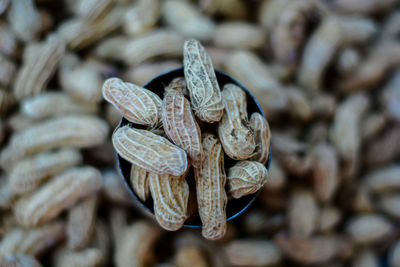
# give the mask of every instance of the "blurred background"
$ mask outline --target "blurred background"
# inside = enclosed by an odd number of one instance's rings
[[[191,266],[400,266],[400,41],[400,1],[396,0],[186,0],[58,0],[0,0],[0,134],[1,146],[0,167],[0,266]],[[115,167],[115,154],[109,138],[121,115],[102,99],[101,87],[106,78],[116,77],[142,86],[154,77],[182,65],[183,43],[188,37],[200,40],[213,60],[214,67],[229,74],[249,89],[260,103],[270,124],[272,135],[272,160],[269,179],[258,198],[245,214],[228,223],[228,232],[222,240],[211,242],[202,238],[199,229],[182,229],[176,232],[166,232],[136,208]]]

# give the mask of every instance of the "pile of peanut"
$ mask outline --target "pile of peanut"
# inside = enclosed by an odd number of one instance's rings
[[[163,100],[153,92],[131,83],[126,83],[117,78],[108,79],[104,84],[102,90],[105,99],[116,107],[128,121],[148,129],[139,129],[132,125],[126,125],[115,130],[112,137],[113,145],[120,156],[132,164],[130,175],[131,185],[135,193],[142,201],[146,201],[150,192],[153,200],[155,217],[163,228],[174,231],[180,229],[196,207],[188,208],[189,194],[188,179],[196,179],[196,194],[198,211],[202,222],[202,233],[205,238],[213,240],[222,238],[226,231],[226,216],[227,194],[224,187],[227,182],[228,195],[236,199],[256,192],[266,183],[268,171],[265,165],[269,157],[270,139],[270,130],[266,119],[259,113],[252,113],[250,121],[247,114],[247,102],[245,92],[237,85],[230,83],[225,84],[221,92],[211,60],[201,43],[193,38],[185,42],[183,52],[184,71],[185,77],[176,77],[164,90]],[[237,161],[225,174],[224,154]],[[194,168],[194,178],[189,175],[191,164]],[[195,118],[203,122],[201,129]],[[190,101],[184,96],[190,94]],[[218,136],[212,133],[217,132]]]
[[[400,266],[400,0],[65,0],[0,0],[0,266],[159,266],[361,266]],[[214,69],[226,72],[246,87],[256,98],[266,115],[271,131],[272,159],[267,180],[254,203],[244,214],[227,223],[225,236],[215,241],[206,240],[199,229],[182,228],[174,232],[165,231],[152,216],[148,218],[139,211],[116,169],[116,157],[112,142],[112,130],[118,126],[121,116],[120,111],[102,98],[102,85],[109,79],[142,94],[131,96],[146,100],[147,111],[135,119],[147,120],[145,125],[134,124],[124,128],[127,139],[136,136],[152,140],[154,136],[169,138],[161,117],[163,101],[138,89],[158,75],[182,66],[184,40],[199,39],[212,61]],[[164,189],[182,186],[179,179],[170,179],[170,175],[179,176],[185,154],[190,156],[187,165],[196,165],[196,150],[183,149],[172,142],[159,144],[182,157],[164,159],[172,162],[159,168],[172,174],[150,175],[153,187],[135,193],[150,200],[156,196],[154,209],[174,206],[173,215],[184,210],[187,196],[176,198],[172,190],[165,197],[176,202],[162,202]],[[218,108],[208,109],[191,99],[190,85],[185,73],[186,92],[180,78],[165,91],[172,103],[183,95],[183,111],[188,110],[188,100],[197,118],[218,118]],[[195,119],[202,132],[201,146],[204,160],[210,152],[216,158],[218,148],[229,156],[220,134],[214,132],[221,146],[202,129],[208,123]],[[134,183],[145,183],[139,169],[132,168]],[[194,193],[190,192],[186,209],[190,215]],[[224,221],[219,216],[203,219]],[[156,217],[164,223],[171,217]],[[220,88],[222,102],[224,89]],[[242,103],[238,96],[233,100]]]

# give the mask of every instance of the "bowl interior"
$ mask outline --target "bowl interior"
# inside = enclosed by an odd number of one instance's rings
[[[154,214],[153,203],[151,199],[144,202],[139,199],[133,190],[130,178],[131,164],[117,154],[117,161],[120,173],[129,191],[136,201],[138,205],[148,213]],[[165,86],[167,85],[175,78],[184,76],[183,68],[177,68],[179,69],[172,70],[156,77],[144,86],[146,88],[159,95],[162,100]],[[217,80],[221,89],[222,89],[225,84],[230,83],[238,85],[246,92],[247,98],[247,109],[249,116],[254,112],[258,112],[265,117],[264,113],[254,97],[251,94],[245,87],[223,72],[215,70]],[[226,212],[228,221],[235,218],[245,211],[254,201],[260,191],[259,192],[236,199],[232,199],[228,201]],[[190,217],[184,226],[189,227],[201,227],[201,223],[199,215]],[[194,189],[194,178],[192,170],[187,177],[187,181],[192,192]],[[228,168],[234,164],[234,161],[225,156],[225,168]],[[128,124],[135,125],[122,117],[118,128]],[[269,169],[271,158],[270,154],[266,166]]]

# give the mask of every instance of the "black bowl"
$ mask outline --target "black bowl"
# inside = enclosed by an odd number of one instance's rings
[[[140,208],[147,212],[147,213],[154,214],[152,199],[144,202],[139,199],[133,189],[130,180],[131,163],[120,157],[117,152],[117,161],[121,176],[126,186]],[[162,100],[165,86],[167,85],[175,78],[184,76],[183,68],[177,68],[179,69],[172,70],[156,77],[145,85],[143,86],[159,95]],[[265,117],[265,116],[260,106],[254,97],[245,87],[225,73],[215,70],[216,76],[221,89],[226,83],[232,83],[237,85],[245,91],[247,96],[247,109],[249,116],[254,112],[258,112]],[[227,214],[227,221],[231,220],[237,217],[241,214],[253,203],[260,191],[256,192],[256,193],[242,197],[238,199],[232,199],[228,201],[226,212]],[[197,217],[187,221],[187,223],[183,226],[195,228],[201,227],[201,222],[197,215]],[[118,127],[118,128],[129,124],[134,125],[123,117],[122,118]],[[225,167],[229,168],[234,162],[227,157],[225,157]],[[271,158],[271,151],[266,166],[269,169]],[[193,182],[188,181],[189,185],[193,187]]]

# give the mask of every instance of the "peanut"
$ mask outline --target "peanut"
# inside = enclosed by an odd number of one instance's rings
[[[266,181],[267,181],[268,171],[264,165],[258,162],[254,161],[240,161],[228,170],[227,180],[229,191],[227,192],[235,198],[239,198],[246,195],[255,193],[257,191],[262,188]]]
[[[188,216],[187,208],[189,193],[189,187],[185,179],[186,173],[183,176],[175,177],[168,175],[160,175],[149,173],[149,181],[150,189],[154,204],[154,214],[159,224],[165,229],[171,231],[175,231],[181,228]]]
[[[106,81],[103,86],[103,97],[121,112],[120,113],[130,121],[137,124],[145,125],[154,127],[161,121],[162,103],[159,97],[152,92],[146,89],[130,83],[126,83],[117,78],[111,78]]]
[[[146,201],[148,197],[150,192],[149,181],[149,176],[150,176],[149,172],[133,164],[132,163],[130,175],[130,179],[132,186],[133,189],[136,194],[142,201]]]
[[[191,110],[190,104],[183,94],[175,89],[174,88],[166,90],[163,102],[163,106],[162,119],[164,130],[168,137],[178,146],[186,151],[194,167],[196,168],[200,167],[202,159],[201,132],[199,127]],[[173,80],[169,86],[170,87],[179,86],[179,81],[176,86]],[[185,90],[185,86],[180,90]]]
[[[13,88],[14,96],[19,100],[29,96],[37,95],[44,90],[49,80],[55,71],[58,63],[61,59],[65,52],[65,45],[62,39],[59,36],[51,35],[43,42],[38,44],[32,44],[24,51],[23,64],[18,73]]]
[[[92,167],[82,167],[78,168],[73,168],[62,173],[53,178],[51,181],[32,194],[20,200],[15,206],[14,210],[18,223],[26,227],[36,226],[44,223],[54,218],[65,209],[75,204],[80,199],[98,191],[102,185],[101,175],[99,171]]]
[[[225,108],[223,116],[217,127],[218,134],[226,154],[233,159],[238,160],[242,160],[252,157],[256,146],[253,132],[250,128],[248,120],[246,96],[243,90],[239,87],[233,84],[226,84],[222,92],[223,100]]]
[[[198,39],[202,41],[207,41],[211,39],[213,35],[214,31],[215,24],[211,19],[204,15],[191,3],[182,1],[172,0],[167,0],[162,3],[162,15],[167,25],[168,25],[186,37],[190,37]]]
[[[31,255],[37,257],[43,254],[63,240],[65,235],[65,225],[61,222],[58,221],[53,223],[44,225],[40,227],[33,229],[24,229],[16,228],[12,230],[1,240],[0,245],[0,255],[17,254],[26,254]]]
[[[121,239],[116,242],[116,247],[115,262],[116,266],[125,267],[136,267],[149,265],[153,260],[153,255],[152,250],[160,234],[160,230],[147,222],[143,221],[138,221],[133,224],[122,229]]]
[[[82,162],[82,156],[77,150],[69,149],[65,149],[55,152],[43,152],[18,162],[9,172],[10,188],[14,193],[18,194],[30,192],[50,177],[58,173]]]
[[[267,121],[261,114],[257,113],[252,113],[250,120],[250,126],[254,134],[254,138],[256,146],[255,148],[254,155],[248,159],[257,161],[263,164],[266,164],[269,158],[270,148],[271,134],[269,125]]]
[[[160,9],[161,4],[160,0],[140,0],[127,10],[124,16],[123,27],[125,33],[132,36],[137,36],[146,32],[150,30],[154,27],[158,20],[160,16]]]
[[[132,128],[128,126],[123,126],[114,132],[112,139],[114,147],[121,157],[135,165],[148,171],[158,174],[170,174],[176,176],[182,175],[188,169],[188,164],[187,155],[185,151],[174,145],[165,138],[157,135],[149,131]]]
[[[204,48],[196,39],[190,39],[185,42],[183,51],[184,55],[184,72],[186,81],[190,94],[191,103],[197,117],[204,121],[212,123],[220,120],[223,113],[223,105],[221,93],[210,57],[206,53]]]
[[[219,239],[223,237],[226,231],[226,212],[227,196],[224,188],[226,180],[226,177],[224,167],[224,156],[222,147],[217,137],[211,134],[204,134],[202,143],[204,155],[204,159],[200,168],[195,169],[196,188],[199,213],[203,225],[202,228],[202,235],[206,238],[212,240]]]
[[[108,133],[108,125],[102,120],[93,116],[70,116],[53,118],[22,130],[13,135],[9,143],[2,152],[0,157],[1,163],[4,168],[10,168],[11,163],[15,164],[17,160],[35,153],[55,148],[68,147],[88,147],[100,144],[104,141]]]
[[[134,67],[139,65],[155,57],[176,56],[181,55],[181,47],[184,42],[183,37],[179,34],[175,32],[164,29],[166,30],[155,30],[133,39],[127,42],[122,52],[122,60],[127,64]]]
[[[81,249],[87,246],[94,231],[97,215],[98,199],[96,195],[92,195],[85,199],[70,209],[68,215],[67,231],[68,239],[68,247],[71,249]]]
[[[65,249],[61,249],[54,254],[54,261],[53,263],[55,267],[60,267],[77,266],[75,267],[84,266],[101,266],[104,260],[104,257],[101,251],[97,248],[86,248],[79,251],[72,251]]]
[[[22,113],[31,118],[36,119],[41,119],[55,116],[59,115],[72,114],[92,114],[97,112],[98,108],[96,105],[77,101],[66,94],[62,93],[48,92],[40,95],[25,99],[24,100],[21,107]]]
[[[8,13],[8,18],[11,27],[18,37],[20,39],[25,42],[30,41],[36,38],[41,28],[41,25],[38,11],[33,0],[16,0],[15,1],[11,1],[11,5],[10,9]]]

